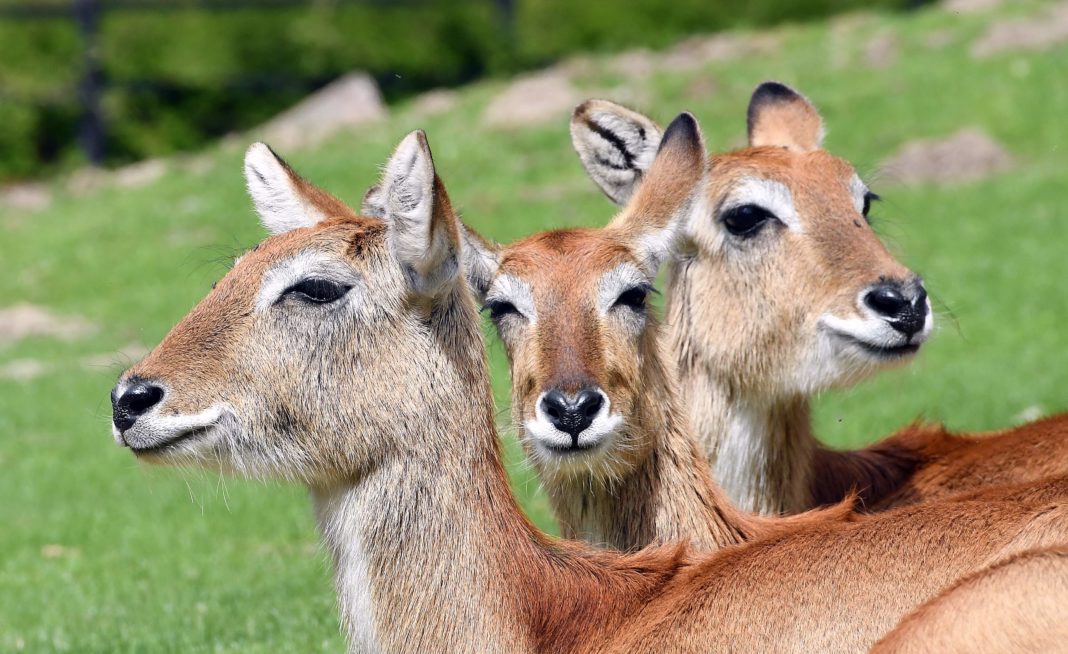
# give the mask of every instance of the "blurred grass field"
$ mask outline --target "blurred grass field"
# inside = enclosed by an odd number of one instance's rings
[[[307,498],[300,488],[140,466],[110,440],[108,391],[128,359],[99,356],[138,344],[152,347],[225,271],[233,257],[263,237],[244,192],[240,160],[247,138],[234,147],[218,147],[197,168],[176,166],[154,183],[131,189],[108,187],[77,196],[59,190],[49,209],[28,214],[0,208],[0,306],[29,302],[97,325],[93,334],[69,341],[35,337],[0,347],[0,371],[38,369],[31,379],[0,379],[0,651],[145,652],[342,652],[328,563],[319,548]],[[821,397],[816,411],[817,433],[833,445],[858,446],[920,417],[968,430],[996,428],[1068,408],[1068,302],[1065,298],[1068,184],[1068,44],[975,58],[970,49],[995,21],[1047,12],[1047,5],[1019,1],[988,13],[958,15],[937,7],[903,15],[849,15],[825,23],[777,28],[763,53],[643,76],[619,71],[617,59],[593,58],[572,79],[585,94],[625,100],[665,122],[683,108],[695,112],[714,151],[742,144],[748,95],[762,79],[782,79],[803,91],[820,107],[829,129],[827,149],[850,160],[886,200],[873,210],[875,227],[907,264],[924,275],[941,314],[938,332],[913,366],[883,375],[858,388]],[[426,118],[402,105],[387,123],[334,139],[322,148],[283,154],[303,174],[356,206],[394,144],[411,128],[426,128],[440,173],[465,220],[501,242],[551,227],[605,223],[614,210],[585,177],[567,137],[566,118],[519,130],[493,130],[480,126],[481,111],[507,81],[490,81],[462,89],[452,110]],[[878,174],[879,163],[912,139],[945,137],[963,127],[979,127],[1011,151],[1013,169],[968,185],[906,187]],[[554,528],[545,502],[509,439],[508,450],[517,495],[540,526]],[[507,424],[507,369],[500,344],[491,336],[489,346],[502,424]],[[891,43],[890,54],[872,59],[872,43]]]

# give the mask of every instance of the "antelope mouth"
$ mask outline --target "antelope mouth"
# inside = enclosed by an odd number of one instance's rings
[[[917,353],[923,341],[912,342],[908,341],[891,345],[870,342],[847,333],[830,330],[832,334],[847,343],[855,346],[868,354],[877,358],[892,359],[907,357]]]
[[[174,449],[180,444],[197,439],[207,434],[213,430],[215,426],[214,424],[188,429],[173,436],[166,440],[160,442],[144,445],[130,443],[127,439],[127,446],[136,456],[153,455],[160,454]]]
[[[576,456],[589,453],[594,451],[601,447],[604,441],[600,441],[591,443],[576,443],[563,445],[551,442],[546,442],[538,441],[541,447],[555,455],[563,457]]]
[[[127,447],[136,457],[146,457],[164,455],[176,451],[186,446],[202,441],[213,433],[228,414],[221,406],[216,406],[196,414],[168,416],[156,413],[139,417],[134,424],[124,431],[120,431],[113,426],[116,438],[120,445]]]
[[[586,429],[574,434],[568,433],[560,430],[539,411],[536,416],[523,422],[524,439],[536,452],[542,458],[547,460],[574,461],[587,461],[601,456],[610,449],[617,438],[624,421],[622,416],[604,411]]]

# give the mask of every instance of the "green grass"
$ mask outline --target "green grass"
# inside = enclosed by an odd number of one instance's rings
[[[197,173],[176,169],[144,189],[103,189],[81,197],[59,193],[52,207],[37,214],[0,214],[1,304],[27,301],[86,318],[99,326],[93,335],[68,343],[38,337],[0,348],[0,368],[20,359],[40,360],[50,366],[48,373],[24,383],[0,378],[0,650],[99,652],[342,652],[328,567],[318,543],[302,489],[142,466],[110,442],[108,392],[123,364],[87,368],[80,360],[133,343],[154,345],[225,270],[232,255],[263,238],[243,190],[239,149],[209,152],[211,168]],[[888,200],[875,210],[875,223],[904,261],[924,274],[941,310],[939,331],[916,363],[852,390],[821,397],[816,412],[819,433],[834,445],[860,445],[922,416],[965,430],[1011,425],[1030,407],[1047,413],[1068,408],[1067,306],[1062,289],[1068,236],[1066,166],[1068,91],[1063,75],[1068,46],[972,61],[967,50],[991,18],[983,15],[958,17],[933,9],[906,16],[861,16],[844,23],[780,28],[775,52],[629,82],[596,61],[579,81],[590,95],[616,96],[628,88],[648,100],[639,107],[665,121],[682,108],[696,112],[714,149],[740,144],[748,93],[765,78],[795,83],[821,107],[829,127],[827,148],[854,161],[864,174],[909,139],[945,135],[963,126],[979,126],[1009,147],[1019,164],[1008,173],[966,186],[906,188],[876,179],[873,186]],[[427,128],[440,172],[467,220],[503,242],[551,226],[605,223],[613,209],[587,181],[568,143],[565,120],[521,131],[486,131],[477,118],[500,83],[488,82],[462,90],[458,108],[424,121],[403,106],[389,122],[288,157],[309,178],[356,204],[397,140],[412,127]],[[552,526],[544,499],[509,443],[510,465],[519,497],[539,525]],[[882,33],[897,39],[899,58],[886,68],[870,68],[861,56],[866,43]],[[501,346],[490,338],[496,396],[505,409],[508,380]],[[1000,13],[1034,14],[1041,6],[1016,2]],[[942,49],[926,45],[934,34],[950,40]]]

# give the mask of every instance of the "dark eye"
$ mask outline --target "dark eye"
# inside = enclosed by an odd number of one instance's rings
[[[647,297],[651,289],[646,286],[636,286],[628,289],[619,295],[613,306],[625,306],[630,308],[635,311],[640,312],[645,310]]]
[[[881,196],[869,191],[865,193],[863,200],[863,205],[862,214],[867,220],[872,203],[881,199]]]
[[[283,296],[294,295],[304,301],[320,304],[330,303],[339,299],[349,291],[352,287],[323,279],[306,279],[292,286],[286,290]]]
[[[504,317],[508,315],[517,315],[520,313],[513,303],[503,300],[488,300],[482,309],[489,311],[491,319],[495,322],[499,321]]]
[[[730,209],[722,215],[721,220],[728,231],[733,235],[748,238],[756,235],[769,220],[776,219],[773,214],[760,206],[752,204],[747,204]]]

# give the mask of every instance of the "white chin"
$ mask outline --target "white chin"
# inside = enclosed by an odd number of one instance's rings
[[[598,459],[606,454],[611,447],[623,422],[622,416],[603,414],[597,416],[592,423],[573,440],[571,435],[556,428],[548,419],[540,415],[523,423],[527,439],[532,445],[539,460],[557,465],[579,464],[585,469],[591,460]]]
[[[875,362],[891,363],[896,360],[911,357],[928,338],[933,328],[933,315],[928,311],[923,328],[909,337],[893,328],[888,322],[880,318],[852,318],[844,319],[829,315],[822,316],[819,322],[819,329],[837,343],[837,347],[842,353],[860,357]]]
[[[128,447],[139,457],[157,457],[194,454],[216,438],[220,429],[220,424],[228,414],[222,405],[217,405],[196,414],[169,416],[160,415],[158,411],[139,417],[133,426],[121,435],[113,425],[113,432],[120,443]]]
[[[800,366],[791,391],[809,394],[819,392],[830,388],[846,386],[857,383],[877,372],[909,361],[931,333],[932,321],[929,314],[924,328],[909,339],[881,319],[841,319],[826,315],[820,319],[815,347],[806,348],[810,355],[808,361]]]

